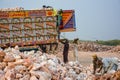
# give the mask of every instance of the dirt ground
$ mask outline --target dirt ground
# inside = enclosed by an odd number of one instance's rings
[[[95,54],[96,54],[101,57],[116,57],[120,59],[120,53],[116,53],[102,52],[80,52],[79,50],[79,56],[78,54],[79,60],[79,61],[82,65],[86,66],[90,66],[88,65],[92,64],[92,55]],[[69,51],[69,55],[68,53],[69,56],[68,57],[69,61],[74,61],[73,52],[74,51]],[[62,51],[56,54],[59,58],[61,58],[62,60],[63,56],[62,58],[63,54],[62,56]]]

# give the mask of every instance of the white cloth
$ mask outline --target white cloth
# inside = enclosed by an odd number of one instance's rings
[[[115,70],[117,68],[118,62],[118,58],[114,57],[112,58],[104,58],[102,59],[103,65],[103,69],[104,67],[105,71],[111,70]]]
[[[74,57],[77,62],[78,60],[78,48],[77,44],[74,44]]]

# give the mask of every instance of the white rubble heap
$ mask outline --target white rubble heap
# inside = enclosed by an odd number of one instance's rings
[[[120,45],[119,45],[115,47],[110,50],[109,52],[115,52],[120,53]]]
[[[15,48],[9,48],[4,50],[0,49],[0,80],[97,80],[97,78],[93,75],[92,74],[92,65],[91,65],[87,67],[83,66],[78,62],[71,62],[73,61],[66,63],[68,64],[64,64],[62,60],[56,57],[55,55],[51,54],[46,54],[39,51],[38,51],[35,53],[34,51],[24,52],[19,52],[19,47],[16,46]]]
[[[102,45],[92,42],[82,42],[78,45],[78,49],[81,51],[88,51],[97,52],[108,51],[112,49],[114,47],[112,46]]]

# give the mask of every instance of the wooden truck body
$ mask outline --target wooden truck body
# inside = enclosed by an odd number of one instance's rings
[[[52,10],[23,10],[21,11],[0,11],[0,47],[2,48],[9,47],[13,47],[17,45],[21,47],[27,46],[45,44],[58,43],[59,37],[57,36],[61,35],[58,33],[62,32],[75,31],[75,17],[74,10],[63,10],[62,21],[63,19],[63,28],[61,29],[59,29],[59,26],[56,26],[57,19],[56,16],[52,15],[54,14],[54,11]]]

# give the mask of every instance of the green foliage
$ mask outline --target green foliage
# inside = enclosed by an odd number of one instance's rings
[[[96,41],[96,43],[104,45],[115,46],[120,45],[120,40],[111,40],[105,41],[99,40],[101,41]]]
[[[78,40],[81,42],[94,42],[99,44],[111,46],[115,46],[120,45],[120,40],[106,40],[108,41],[100,40],[95,41],[87,40]],[[74,42],[72,41],[74,40],[69,40],[70,43]]]

